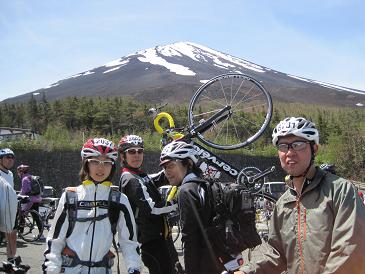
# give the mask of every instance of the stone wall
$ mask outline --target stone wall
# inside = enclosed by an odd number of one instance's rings
[[[77,186],[80,182],[78,176],[80,168],[80,151],[55,151],[49,152],[37,150],[31,150],[25,151],[15,150],[16,158],[15,164],[12,170],[14,174],[15,188],[16,190],[20,190],[20,180],[16,173],[16,167],[22,163],[30,165],[32,174],[41,176],[45,185],[51,185],[60,193],[61,189],[67,186]],[[263,170],[274,165],[276,167],[276,171],[268,176],[268,181],[282,181],[284,177],[279,161],[277,157],[261,157],[245,156],[245,157],[229,154],[220,155],[224,160],[232,164],[239,169],[249,166],[253,166]],[[147,152],[145,155],[144,168],[148,173],[158,172],[159,152]],[[113,181],[117,185],[119,174],[118,172]],[[229,180],[229,177],[222,177],[225,181]]]

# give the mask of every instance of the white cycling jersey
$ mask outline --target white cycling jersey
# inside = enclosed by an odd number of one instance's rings
[[[76,222],[71,234],[67,239],[66,235],[69,225],[68,212],[65,207],[66,193],[64,192],[61,196],[54,220],[47,238],[47,248],[44,254],[46,258],[44,265],[46,268],[46,273],[61,273],[61,269],[66,273],[88,273],[89,267],[79,265],[75,267],[62,267],[62,260],[61,253],[66,246],[75,252],[81,261],[88,261],[97,262],[102,260],[105,254],[111,249],[113,236],[110,223],[109,218],[94,221],[90,220],[85,222]],[[142,267],[142,262],[138,252],[139,246],[137,239],[135,222],[131,208],[127,197],[123,193],[120,197],[120,203],[124,209],[120,211],[117,227],[117,233],[121,251],[124,258],[125,264],[128,269],[140,270]],[[108,201],[111,182],[106,182],[96,185],[90,181],[84,181],[76,190],[78,201]],[[96,207],[90,206],[90,208],[78,208],[77,213],[77,218],[88,218],[102,215],[107,213],[107,208]],[[92,267],[90,273],[106,273],[104,268],[96,267]]]
[[[11,185],[7,182],[5,180],[1,175],[0,177],[0,231],[5,232],[11,232],[14,228],[17,209],[17,196],[15,191]]]
[[[6,171],[8,172],[4,172],[4,171],[0,169],[0,176],[2,176],[9,185],[14,189],[14,177],[12,171],[8,170]]]

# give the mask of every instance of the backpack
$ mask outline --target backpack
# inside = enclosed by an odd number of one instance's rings
[[[31,183],[31,189],[29,193],[29,195],[42,195],[44,190],[44,187],[42,179],[40,176],[35,176],[31,175],[30,177]]]
[[[198,180],[197,183],[202,184],[206,191],[211,211],[211,215],[209,219],[208,225],[205,229],[207,233],[209,240],[212,244],[217,255],[226,255],[239,254],[247,248],[253,248],[261,244],[261,239],[257,231],[255,222],[256,214],[253,195],[247,190],[238,188],[238,184],[231,184],[227,185],[217,182],[209,182],[202,180]]]

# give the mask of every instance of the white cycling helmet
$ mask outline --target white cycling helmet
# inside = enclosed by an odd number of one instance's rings
[[[318,146],[319,142],[319,134],[316,128],[314,123],[302,117],[288,117],[283,120],[277,125],[273,131],[272,136],[272,142],[276,147],[279,137],[285,137],[283,136],[293,135],[304,138],[309,141],[314,141]]]
[[[144,143],[142,138],[140,136],[136,135],[126,135],[121,138],[118,145],[118,149],[122,152],[123,152],[130,148],[134,147],[138,147],[142,148],[144,147]]]
[[[14,158],[14,153],[11,149],[7,148],[4,148],[0,150],[0,158],[2,158],[6,156],[13,156]]]
[[[187,143],[182,141],[173,141],[165,146],[162,151],[160,157],[160,166],[169,161],[178,159],[182,160],[188,158],[192,160],[195,164],[198,162],[198,158],[196,156],[197,153],[193,146],[193,145]]]

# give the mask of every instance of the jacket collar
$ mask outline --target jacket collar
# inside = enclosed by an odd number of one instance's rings
[[[315,188],[322,182],[322,178],[325,176],[326,172],[317,167],[316,168],[315,175],[308,185],[304,190],[301,195],[302,196],[298,197],[296,192],[292,189],[291,188],[283,194],[282,198],[284,203],[296,202],[296,201],[302,197],[308,192],[309,192]]]
[[[133,173],[131,174],[138,175],[144,174],[146,173],[141,170],[142,169],[137,169],[129,167],[124,167],[121,169],[121,173],[126,172]]]
[[[96,184],[92,181],[90,180],[86,180],[82,182],[82,185],[86,186],[88,185],[92,185]],[[103,185],[109,187],[112,185],[112,182],[108,181],[105,181],[103,182],[98,185]]]

